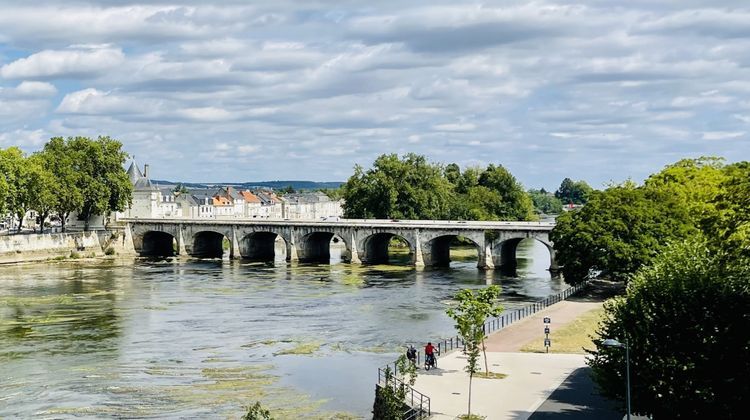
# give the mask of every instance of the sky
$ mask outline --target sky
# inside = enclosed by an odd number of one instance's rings
[[[415,152],[443,164],[455,162],[464,167],[495,163],[507,167],[526,188],[557,188],[563,178],[583,179],[596,188],[630,178],[639,181],[678,159],[708,155],[725,157],[730,162],[750,159],[750,4],[745,0],[559,0],[478,2],[429,0],[397,1],[386,0],[162,1],[0,1],[0,147],[18,146],[32,153],[53,136],[108,136],[118,139],[139,164],[149,163],[151,178],[198,182],[285,180],[345,181],[356,163],[368,168],[379,154]]]

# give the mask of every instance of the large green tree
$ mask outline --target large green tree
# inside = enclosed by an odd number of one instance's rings
[[[94,215],[104,215],[114,211],[122,211],[130,204],[132,197],[132,185],[123,167],[127,155],[122,149],[122,144],[118,141],[105,136],[101,136],[94,140],[86,137],[67,138],[66,143],[66,148],[73,161],[73,168],[77,172],[76,185],[80,191],[82,198],[82,204],[80,208],[80,219],[86,221],[87,228],[89,219]]]
[[[80,185],[81,183],[80,178],[82,174],[78,169],[77,158],[80,154],[71,149],[68,141],[61,137],[53,137],[45,145],[41,153],[49,169],[53,176],[54,187],[56,194],[55,204],[53,210],[60,218],[63,231],[66,229],[66,221],[69,215],[74,212],[79,212],[83,206],[83,194]]]
[[[38,212],[38,223],[43,233],[45,222],[57,204],[58,194],[60,188],[55,181],[55,179],[47,160],[43,154],[37,153],[30,156],[26,159],[28,168],[27,188],[30,195],[27,199],[30,207]]]
[[[4,214],[7,212],[15,213],[15,199],[16,195],[18,174],[21,169],[22,163],[24,158],[23,153],[18,147],[11,147],[7,149],[0,149],[0,212]]]
[[[560,214],[563,210],[562,202],[552,194],[547,192],[543,189],[539,190],[531,189],[528,192],[536,212],[544,214]]]
[[[695,159],[683,159],[673,164],[667,166],[662,170],[646,179],[643,187],[649,190],[659,190],[673,195],[682,202],[696,226],[703,224],[707,220],[715,218],[717,214],[715,197],[720,193],[722,183],[726,180],[727,176],[723,159],[715,157],[703,157]]]
[[[343,186],[344,208],[346,217],[354,218],[411,219],[445,219],[449,216],[452,190],[451,185],[444,177],[440,166],[428,163],[423,155],[407,154],[401,160],[395,153],[378,157],[373,164],[372,168],[366,171],[360,166],[355,166],[355,172]]]
[[[724,253],[702,241],[696,239],[670,246],[636,274],[628,286],[626,296],[605,303],[605,316],[594,341],[597,347],[590,360],[595,380],[607,396],[623,399],[625,390],[625,355],[622,349],[604,347],[601,342],[609,337],[628,342],[630,351],[632,402],[634,412],[653,415],[653,419],[684,419],[707,418],[737,419],[746,417],[746,405],[750,390],[750,321],[750,265],[746,259],[728,259]],[[709,238],[714,243],[718,238]]]
[[[585,181],[574,181],[569,178],[565,178],[558,189],[555,193],[555,197],[562,201],[565,204],[585,204],[588,200],[593,190]]]
[[[721,183],[719,192],[712,201],[715,211],[714,215],[703,220],[703,224],[707,237],[716,238],[715,243],[721,246],[731,258],[746,258],[750,256],[750,162],[744,161],[726,167],[724,171],[725,177]]]
[[[549,236],[555,245],[557,261],[561,264],[566,282],[577,283],[593,272],[617,280],[623,280],[657,255],[662,248],[672,241],[681,240],[698,231],[681,199],[666,191],[641,188],[629,181],[621,185],[613,186],[603,191],[594,192],[586,206],[579,210],[566,213],[557,218],[557,224]]]
[[[499,202],[493,200],[487,203],[483,203],[496,218],[500,220],[535,220],[536,216],[534,212],[532,200],[523,187],[509,171],[501,165],[496,166],[491,163],[481,174],[478,181],[479,185],[487,188],[499,195]]]

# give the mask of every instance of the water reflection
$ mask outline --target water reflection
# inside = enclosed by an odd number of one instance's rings
[[[0,276],[0,417],[133,416],[180,417],[238,416],[242,406],[260,399],[272,407],[285,407],[289,416],[329,415],[329,411],[350,411],[364,416],[371,410],[373,378],[376,367],[395,357],[405,343],[420,343],[453,334],[452,322],[444,315],[445,305],[459,289],[500,283],[506,308],[510,309],[561,290],[562,283],[548,275],[549,255],[543,245],[524,241],[519,246],[519,263],[514,277],[503,276],[501,272],[476,270],[476,256],[457,255],[450,268],[416,270],[407,266],[363,266],[343,264],[289,265],[279,260],[271,264],[216,260],[208,261],[155,260],[132,263],[98,262],[2,267]]]

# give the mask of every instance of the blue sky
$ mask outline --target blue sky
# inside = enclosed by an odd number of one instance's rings
[[[288,179],[346,180],[356,163],[367,167],[380,153],[421,153],[434,161],[466,165],[504,164],[527,187],[555,189],[564,177],[586,180],[595,187],[630,177],[638,181],[679,158],[714,154],[735,162],[750,158],[750,5],[745,1],[660,0],[518,1],[289,1],[259,2],[143,1],[93,1],[0,1],[0,147],[18,145],[29,152],[38,149],[50,136],[107,135],[119,139],[139,163],[150,163],[154,178],[206,182]]]

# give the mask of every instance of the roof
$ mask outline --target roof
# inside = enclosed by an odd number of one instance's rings
[[[132,184],[135,185],[138,180],[143,177],[142,173],[139,169],[137,165],[133,159],[127,171],[127,174]]]
[[[240,193],[244,199],[246,203],[261,203],[261,199],[250,191],[246,190],[247,191],[241,191]]]
[[[321,192],[310,192],[306,193],[298,193],[288,194],[283,197],[285,201],[297,203],[309,203],[326,202],[330,202],[331,200],[327,195]]]
[[[220,196],[214,196],[213,199],[213,205],[216,206],[223,206],[232,205],[231,201],[226,197]]]

